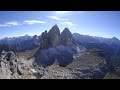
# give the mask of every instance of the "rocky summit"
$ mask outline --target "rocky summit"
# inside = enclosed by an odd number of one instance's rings
[[[69,30],[68,28],[65,28],[62,32],[61,34],[60,31],[57,25],[54,25],[47,34],[47,31],[43,32],[39,40],[40,44],[40,48],[45,49],[46,48],[55,47],[59,45],[66,45],[66,46],[74,44],[73,43],[73,39],[72,34]]]
[[[49,40],[49,44],[51,47],[55,47],[55,46],[59,45],[60,41],[60,31],[57,25],[54,25],[50,30],[48,33],[49,38],[48,36]]]
[[[66,45],[72,45],[73,44],[73,40],[72,33],[68,30],[70,29],[66,28],[62,31],[60,38],[60,40],[61,44]]]

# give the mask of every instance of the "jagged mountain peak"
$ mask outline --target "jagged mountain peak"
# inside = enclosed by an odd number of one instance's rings
[[[50,29],[53,30],[59,30],[58,24],[57,26],[56,24]]]
[[[64,30],[70,31],[69,30],[66,26],[65,29]]]
[[[112,40],[116,40],[119,41],[119,39],[115,37],[113,37]]]
[[[64,33],[71,33],[69,29],[67,27],[61,32]]]
[[[114,37],[113,38],[109,40],[112,42],[109,44],[116,44],[120,45],[120,40],[118,38]]]
[[[70,29],[66,28],[61,32],[61,44],[66,45],[71,45],[73,42],[73,38],[72,33],[68,30]]]
[[[72,45],[73,41],[72,32],[71,34],[70,30],[66,27],[62,32],[61,34],[59,28],[57,25],[55,25],[49,30],[48,34],[47,31],[43,32],[41,37],[41,41],[40,39],[42,48],[44,47],[44,49],[47,45],[47,48],[54,47],[55,47],[61,44],[64,45]]]
[[[49,31],[49,33],[59,32],[57,33],[61,32],[60,31],[58,26],[56,25],[54,25]]]
[[[60,41],[60,31],[57,25],[54,25],[50,30],[48,33],[48,38],[50,47],[54,47],[58,45]]]

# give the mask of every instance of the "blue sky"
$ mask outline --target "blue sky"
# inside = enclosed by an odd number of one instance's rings
[[[25,34],[32,35],[40,35],[43,31],[47,30],[48,32],[52,26],[56,24],[57,24],[61,32],[66,27],[68,27],[72,33],[76,33],[75,32],[86,35],[99,36],[109,38],[116,37],[120,39],[120,11],[0,11],[0,38],[9,37],[13,37],[27,35]]]

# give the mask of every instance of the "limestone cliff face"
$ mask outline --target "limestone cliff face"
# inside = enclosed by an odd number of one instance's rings
[[[60,35],[60,31],[57,25],[54,25],[47,34],[47,31],[43,32],[41,36],[40,37],[39,42],[40,40],[40,47],[36,53],[35,56],[36,62],[43,65],[44,66],[48,66],[52,64],[57,57],[57,59],[60,65],[64,66],[69,63],[72,62],[73,58],[74,57],[72,57],[75,52],[76,52],[76,48],[75,50],[76,46],[73,43],[73,39],[72,34],[69,30],[68,28],[65,28]]]
[[[45,32],[43,32],[40,38],[40,47],[41,49],[46,48],[50,47],[49,46],[49,43],[48,34],[46,30]]]
[[[48,33],[49,39],[49,44],[52,48],[53,47],[57,46],[60,42],[60,31],[57,25],[54,25],[50,30]]]
[[[65,28],[61,34],[60,35],[60,31],[57,25],[54,25],[47,34],[47,31],[43,32],[39,40],[40,44],[40,48],[43,49],[50,48],[51,47],[55,47],[59,45],[65,45],[66,46],[74,44],[73,43],[73,39],[72,34],[69,30],[68,28]]]
[[[66,45],[72,45],[73,41],[72,33],[70,32],[68,28],[65,28],[61,34],[60,40],[61,44]]]

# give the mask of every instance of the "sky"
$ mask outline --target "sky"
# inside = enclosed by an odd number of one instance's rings
[[[46,30],[49,31],[53,25],[57,24],[60,30],[61,33],[65,27],[69,28],[69,30],[73,33],[77,33],[85,35],[97,36],[102,37],[109,38],[116,37],[120,39],[120,11],[0,11],[0,38],[9,37],[15,37],[19,36],[30,35],[32,36],[36,34],[37,35],[42,35],[40,34]]]

